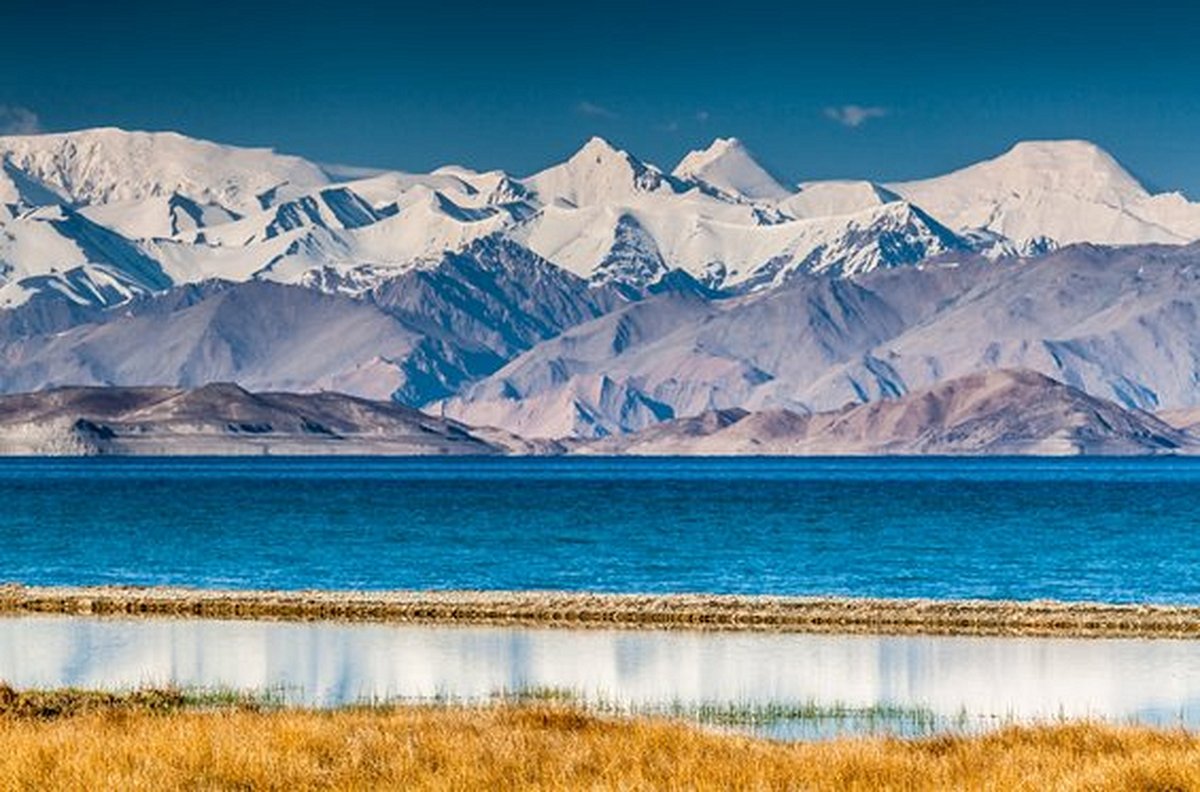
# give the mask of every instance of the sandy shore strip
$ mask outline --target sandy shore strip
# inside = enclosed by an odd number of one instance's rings
[[[216,590],[157,587],[38,587],[9,584],[0,586],[0,614],[60,614],[102,616],[150,616],[188,618],[386,622],[402,624],[497,625],[531,627],[724,630],[851,634],[1181,638],[1200,638],[1200,606],[1188,606],[964,600],[826,598],[689,594],[643,595],[529,591],[284,591]]]

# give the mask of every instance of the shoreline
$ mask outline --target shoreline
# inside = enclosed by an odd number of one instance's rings
[[[362,622],[453,626],[457,625],[587,629],[663,629],[831,634],[1094,638],[1200,638],[1200,606],[1036,601],[953,600],[684,594],[652,595],[549,591],[277,591],[197,589],[178,587],[49,587],[0,584],[0,616],[51,614],[106,617],[153,617],[252,620]]]

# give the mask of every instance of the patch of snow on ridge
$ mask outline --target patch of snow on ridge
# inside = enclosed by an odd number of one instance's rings
[[[872,182],[862,181],[817,181],[800,184],[797,192],[779,203],[780,209],[798,219],[852,214],[901,199],[897,194]]]

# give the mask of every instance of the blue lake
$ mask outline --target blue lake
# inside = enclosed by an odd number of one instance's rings
[[[457,588],[804,594],[1181,602],[1200,603],[1200,459],[847,459],[833,460],[625,459],[45,459],[0,461],[0,580],[39,584],[162,584],[258,588]]]

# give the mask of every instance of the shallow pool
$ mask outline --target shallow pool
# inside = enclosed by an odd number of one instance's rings
[[[749,728],[776,737],[812,737],[844,732],[883,731],[914,733],[1069,717],[1200,727],[1200,641],[838,636],[821,635],[406,626],[363,624],[146,619],[124,620],[64,617],[0,618],[0,678],[18,687],[125,688],[149,684],[272,692],[291,703],[330,706],[367,700],[481,700],[504,694],[569,695],[604,709],[677,713]]]

